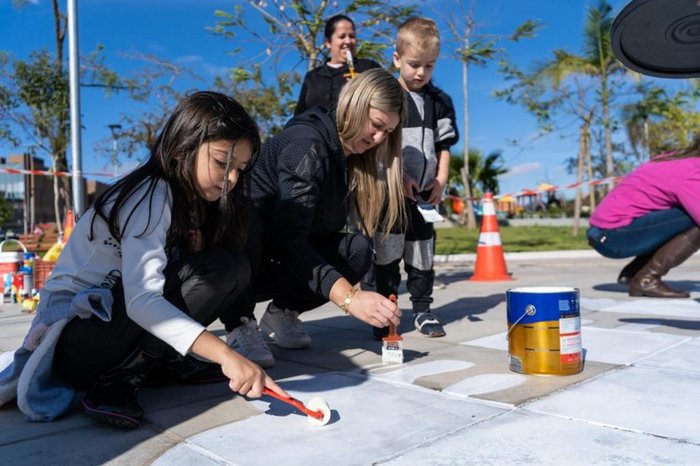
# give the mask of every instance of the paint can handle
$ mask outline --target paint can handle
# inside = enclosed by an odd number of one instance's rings
[[[510,326],[509,327],[506,336],[506,340],[508,340],[509,336],[509,335],[514,328],[521,320],[527,316],[532,316],[536,314],[536,309],[534,305],[527,305],[522,315]]]

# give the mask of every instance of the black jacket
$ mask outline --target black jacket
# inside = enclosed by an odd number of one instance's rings
[[[342,275],[319,255],[309,242],[309,237],[341,232],[345,226],[347,215],[347,165],[337,130],[334,112],[328,113],[316,107],[291,120],[280,134],[265,142],[252,173],[252,198],[263,222],[265,231],[266,257],[279,261],[308,284],[311,290],[327,298],[332,286]]]
[[[295,116],[304,112],[308,109],[316,105],[320,106],[328,110],[333,110],[337,104],[341,88],[349,79],[349,69],[347,65],[337,68],[333,68],[324,64],[315,68],[307,73],[303,81],[297,105],[295,111]],[[355,72],[360,73],[369,69],[381,67],[378,63],[372,60],[364,59],[354,59]]]

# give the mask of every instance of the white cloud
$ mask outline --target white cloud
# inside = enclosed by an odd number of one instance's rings
[[[207,62],[203,56],[199,55],[186,55],[176,58],[175,63],[188,66],[193,69],[194,72],[201,71],[211,76],[219,76],[228,74],[230,67],[219,65],[217,65]]]
[[[505,179],[524,174],[535,172],[542,170],[543,166],[541,162],[533,162],[514,166],[506,173],[498,178],[501,179]]]

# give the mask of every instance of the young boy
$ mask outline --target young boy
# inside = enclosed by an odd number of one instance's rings
[[[407,286],[414,314],[414,326],[423,334],[430,337],[440,337],[445,335],[444,329],[430,309],[435,274],[433,267],[435,233],[432,223],[425,220],[419,209],[419,205],[437,205],[440,201],[449,173],[449,149],[458,139],[452,102],[448,96],[430,83],[440,49],[439,33],[435,22],[426,18],[416,17],[408,20],[399,27],[393,61],[400,74],[399,81],[407,94],[408,108],[408,118],[402,129],[402,153],[404,169],[404,192],[407,202],[408,224],[404,231],[392,231],[386,238],[381,231],[375,237],[376,258],[374,263],[377,291],[384,295],[397,294],[401,279],[399,264],[403,258],[407,277]],[[375,329],[375,337],[382,337],[381,329]]]

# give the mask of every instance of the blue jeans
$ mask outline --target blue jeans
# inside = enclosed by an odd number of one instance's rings
[[[691,217],[683,209],[673,208],[666,210],[651,212],[632,221],[629,225],[618,228],[605,230],[592,226],[588,229],[587,234],[589,244],[602,255],[609,258],[624,258],[634,256],[652,254],[671,239],[696,225]]]

